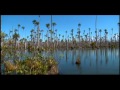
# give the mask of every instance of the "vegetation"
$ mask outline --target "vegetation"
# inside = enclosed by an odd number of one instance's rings
[[[23,37],[25,38],[21,38],[19,33],[20,31],[20,27],[25,33],[25,27],[18,24],[18,29],[13,29],[9,31],[9,34],[7,34],[3,32],[1,32],[1,55],[3,59],[7,54],[7,52],[10,52],[23,50],[27,50],[35,52],[36,51],[42,52],[43,51],[51,51],[57,49],[76,49],[80,48],[85,49],[90,48],[94,49],[103,48],[115,48],[119,47],[119,34],[117,33],[113,33],[114,29],[112,29],[111,37],[110,41],[108,38],[108,34],[110,34],[107,29],[103,30],[101,29],[97,30],[97,29],[96,25],[95,25],[96,30],[95,31],[95,36],[92,37],[93,32],[91,32],[91,28],[88,28],[88,30],[81,30],[82,23],[78,23],[78,28],[76,33],[74,29],[71,29],[71,32],[65,31],[66,35],[62,35],[56,31],[58,30],[54,28],[57,24],[54,22],[52,22],[52,15],[51,18],[51,24],[48,23],[44,26],[46,26],[46,31],[47,31],[45,35],[43,35],[43,30],[40,29],[40,21],[34,20],[32,21],[33,25],[33,29],[30,30],[31,34],[28,36]],[[56,60],[53,59],[55,58],[43,58],[43,56],[35,56],[33,57],[29,57],[24,60],[17,60],[19,59],[11,60],[7,60],[2,62],[5,66],[5,74],[35,74],[33,75],[40,74],[48,74],[52,73],[50,71],[53,66],[57,66]],[[98,24],[97,23],[97,17],[95,21],[95,24]],[[102,37],[101,33],[105,33],[104,34]],[[59,69],[55,69],[58,74],[57,70]],[[83,34],[80,32],[83,31]],[[120,25],[119,22],[118,25]],[[40,20],[40,15],[39,18]],[[44,41],[43,39],[44,37]],[[12,54],[11,55],[12,57]]]
[[[10,74],[25,75],[23,74],[28,75],[45,75],[54,74],[58,74],[57,62],[52,58],[48,57],[50,58],[44,58],[41,56],[38,56],[34,57],[28,57],[24,60],[19,60],[9,61],[11,60],[4,61],[5,70],[5,74]],[[53,68],[53,70],[50,69]]]

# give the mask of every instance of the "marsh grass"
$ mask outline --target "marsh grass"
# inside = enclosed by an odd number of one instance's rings
[[[57,62],[53,59],[52,58],[46,59],[44,60],[39,57],[34,57],[32,58],[27,58],[27,59],[22,61],[16,60],[12,61],[14,62],[9,61],[5,61],[4,63],[5,67],[5,74],[10,74],[10,75],[14,73],[20,75],[47,75],[49,71],[50,73],[51,71],[50,72],[51,68],[56,67],[57,66]],[[54,71],[54,74],[58,74],[58,68],[54,68],[57,70],[55,73]]]

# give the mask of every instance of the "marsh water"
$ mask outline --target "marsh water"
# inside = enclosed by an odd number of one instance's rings
[[[90,50],[84,49],[77,49],[73,50],[57,50],[50,52],[52,51],[45,51],[41,53],[42,55],[46,57],[50,56],[54,57],[57,62],[58,62],[58,66],[59,72],[61,75],[90,75],[90,74],[94,75],[98,74],[96,75],[111,74],[119,74],[119,49],[99,49],[95,50],[89,49]],[[22,60],[26,58],[22,56],[26,55],[30,57],[33,57],[35,53],[29,52],[26,50],[21,52],[19,51],[15,53],[19,53],[19,55],[17,56],[12,55],[12,56],[8,53],[6,53],[6,56],[1,59],[1,60],[5,59],[3,60],[9,60],[7,59],[12,60],[18,59]],[[81,63],[78,65],[75,63],[77,59],[79,59]],[[2,65],[2,70],[4,69]]]

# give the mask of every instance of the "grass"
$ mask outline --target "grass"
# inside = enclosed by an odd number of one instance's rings
[[[11,61],[7,60],[9,61],[4,61],[5,70],[5,74],[10,74],[10,75],[14,74],[21,75],[43,75],[54,74],[58,74],[57,62],[52,58],[44,58],[44,59],[40,57],[34,57],[32,58],[28,58],[24,60],[17,60]],[[55,67],[54,69],[56,70],[54,70],[50,69],[54,67]]]

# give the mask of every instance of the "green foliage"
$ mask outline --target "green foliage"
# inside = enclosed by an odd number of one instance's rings
[[[26,75],[30,75],[33,74],[31,75],[43,74],[47,74],[50,69],[51,66],[56,65],[57,65],[57,63],[53,58],[45,59],[47,60],[42,60],[42,59],[41,55],[40,57],[27,58],[27,59],[22,61],[16,60],[14,62],[6,61],[4,62],[5,68],[5,73],[8,74],[13,74],[14,73],[24,75],[24,74]]]
[[[116,46],[115,45],[111,45],[111,48],[115,48]]]
[[[93,49],[96,48],[96,42],[92,42],[90,45]]]

